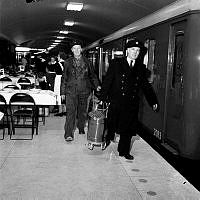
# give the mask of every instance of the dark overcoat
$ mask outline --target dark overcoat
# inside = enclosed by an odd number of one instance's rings
[[[146,68],[144,64],[140,63],[136,60],[134,67],[130,67],[127,61],[126,57],[123,58],[117,58],[111,61],[107,72],[102,84],[100,99],[104,101],[109,101],[110,103],[108,114],[108,127],[109,127],[108,131],[112,133],[124,134],[128,134],[135,135],[137,130],[138,122],[138,118],[139,104],[141,96],[141,91],[142,91],[151,108],[154,104],[158,104],[157,98],[153,89],[150,83],[148,82],[146,74]]]
[[[92,65],[86,57],[82,56],[84,63],[83,67],[82,67],[80,72],[77,75],[76,71],[73,61],[74,58],[72,57],[66,60],[64,64],[64,68],[61,81],[61,86],[60,91],[61,95],[71,94],[75,94],[78,91],[84,93],[88,93],[88,95],[91,91],[92,90],[97,88],[99,84],[99,81]]]

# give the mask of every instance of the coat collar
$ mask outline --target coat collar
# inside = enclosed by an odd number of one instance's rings
[[[124,57],[122,61],[122,66],[124,70],[125,71],[129,71],[127,72],[131,71],[131,69],[127,60],[127,57]]]

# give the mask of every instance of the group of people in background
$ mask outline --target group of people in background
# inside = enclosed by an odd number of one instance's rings
[[[50,108],[50,112],[55,112],[55,116],[62,116],[66,114],[65,103],[64,105],[62,101],[61,103],[60,91],[61,79],[64,68],[64,61],[68,58],[67,54],[63,52],[59,52],[57,56],[53,55],[47,56],[48,55],[44,56],[39,55],[35,60],[35,65],[37,77],[38,83],[39,81],[39,86],[41,89],[54,91],[57,96],[58,104],[58,106],[51,106]]]

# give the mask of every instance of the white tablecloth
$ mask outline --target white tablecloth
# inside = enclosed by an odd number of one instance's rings
[[[36,105],[57,105],[57,97],[55,93],[49,90],[39,90],[35,89],[37,90],[0,90],[0,94],[6,99],[7,104],[9,104],[10,98],[16,93],[26,93],[33,97],[33,98],[35,101]]]

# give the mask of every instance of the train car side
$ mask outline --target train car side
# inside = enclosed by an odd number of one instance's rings
[[[147,67],[152,73],[151,74],[150,80],[158,97],[160,105],[160,111],[157,113],[152,112],[151,108],[147,104],[145,100],[141,108],[140,119],[142,123],[148,132],[145,134],[150,134],[157,138],[160,143],[169,150],[184,157],[196,160],[200,160],[200,133],[199,135],[200,125],[199,121],[200,117],[199,101],[200,103],[200,45],[200,14],[199,10],[192,10],[152,25],[146,24],[145,28],[141,28],[116,39],[116,34],[113,34],[113,41],[111,35],[106,39],[92,46],[94,52],[98,52],[99,64],[99,70],[102,75],[106,72],[106,67],[109,67],[109,60],[115,57],[115,53],[123,52],[125,41],[135,37],[144,42],[148,49],[148,54],[145,56]]]
[[[159,114],[154,114],[150,109],[145,102],[142,112],[141,120],[145,127],[148,128],[149,132],[159,139],[163,145],[184,157],[192,159],[200,159],[200,137],[199,133],[200,127],[199,119],[200,112],[199,105],[200,99],[199,95],[200,55],[200,27],[199,29],[200,16],[199,12],[192,12],[179,17],[167,21],[134,33],[133,36],[138,38],[144,41],[149,40],[154,40],[155,45],[153,69],[153,80],[152,84],[158,96],[160,104],[160,110]]]

